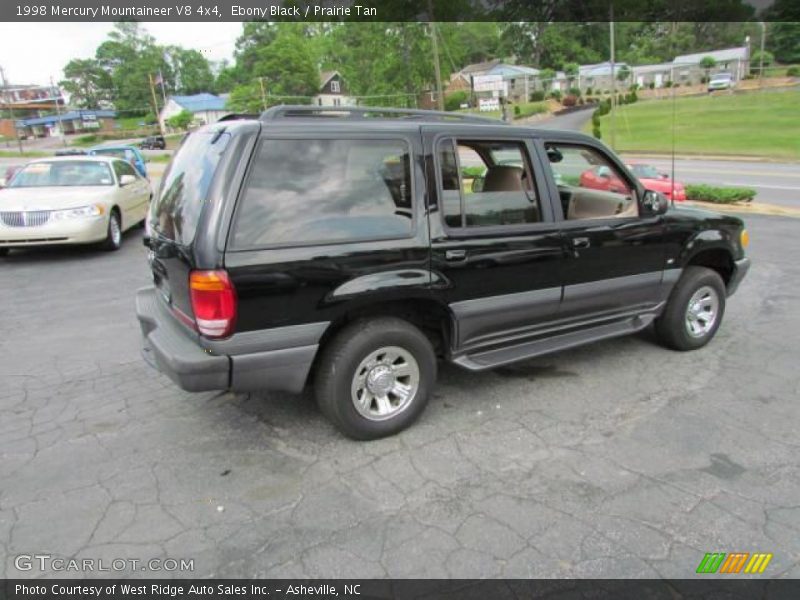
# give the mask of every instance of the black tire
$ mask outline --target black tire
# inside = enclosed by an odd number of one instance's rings
[[[672,349],[682,351],[694,350],[705,346],[715,335],[723,319],[725,307],[726,291],[723,280],[717,272],[706,267],[690,266],[684,272],[673,290],[663,313],[655,322],[656,333],[663,344]],[[701,290],[710,290],[716,294],[716,305],[715,316],[711,325],[707,330],[695,335],[691,335],[688,315],[690,300]]]
[[[425,409],[436,379],[437,366],[435,353],[429,340],[420,330],[406,321],[392,316],[355,321],[338,333],[323,349],[316,370],[314,381],[316,399],[321,411],[344,435],[357,440],[372,440],[395,434],[411,425]],[[419,382],[415,393],[407,403],[393,399],[405,408],[395,414],[376,420],[363,415],[356,407],[353,388],[357,370],[371,355],[380,356],[381,349],[398,348],[412,357],[416,363]],[[377,411],[377,399],[374,405]]]
[[[8,255],[10,251],[10,249],[6,247],[2,247],[4,248],[0,248],[0,257],[4,257]]]
[[[102,248],[107,251],[116,251],[120,249],[122,242],[122,235],[121,222],[118,210],[115,208],[110,212],[106,238],[102,243]],[[117,236],[113,229],[114,226],[112,222],[115,220],[119,232]]]

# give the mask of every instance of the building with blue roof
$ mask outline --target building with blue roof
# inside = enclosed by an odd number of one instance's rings
[[[112,110],[70,110],[61,114],[52,114],[47,116],[22,119],[16,121],[16,127],[19,135],[25,137],[45,137],[59,133],[71,134],[101,130],[106,131],[113,129],[117,113]]]
[[[176,95],[169,97],[167,102],[160,112],[159,117],[163,131],[166,127],[166,121],[186,110],[194,115],[194,121],[199,124],[211,124],[232,112],[226,109],[227,95],[216,95],[209,93],[200,93],[195,95],[183,96]]]

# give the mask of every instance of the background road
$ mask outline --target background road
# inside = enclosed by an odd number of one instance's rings
[[[0,356],[0,577],[35,577],[41,573],[15,571],[13,557],[21,553],[44,553],[63,558],[194,558],[194,573],[168,573],[176,577],[691,577],[706,551],[774,552],[766,576],[800,577],[800,380],[796,366],[800,348],[800,242],[795,219],[748,217],[754,267],[727,308],[722,329],[708,348],[686,354],[656,346],[649,333],[608,341],[484,373],[443,366],[437,391],[419,422],[401,435],[368,444],[343,439],[318,413],[309,395],[183,393],[143,363],[133,301],[135,290],[150,281],[139,229],[128,235],[117,254],[81,249],[29,250],[0,258]],[[165,573],[128,572],[121,575],[157,576]]]

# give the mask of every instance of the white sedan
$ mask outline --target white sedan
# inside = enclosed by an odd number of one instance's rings
[[[106,250],[119,250],[124,231],[144,222],[152,195],[150,185],[129,163],[112,157],[92,156],[70,156],[32,161],[17,172],[0,192],[0,256],[12,248],[57,244],[84,244],[101,242]]]

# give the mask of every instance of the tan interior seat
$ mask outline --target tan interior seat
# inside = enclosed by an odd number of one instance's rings
[[[502,165],[494,165],[487,170],[484,181],[483,192],[500,192],[523,191],[523,185],[522,181],[524,172],[522,168],[516,166]]]
[[[622,217],[635,217],[638,213],[636,203],[631,197],[603,191],[597,191],[584,188],[574,188],[569,201],[567,219],[571,220],[605,218],[617,216]]]

